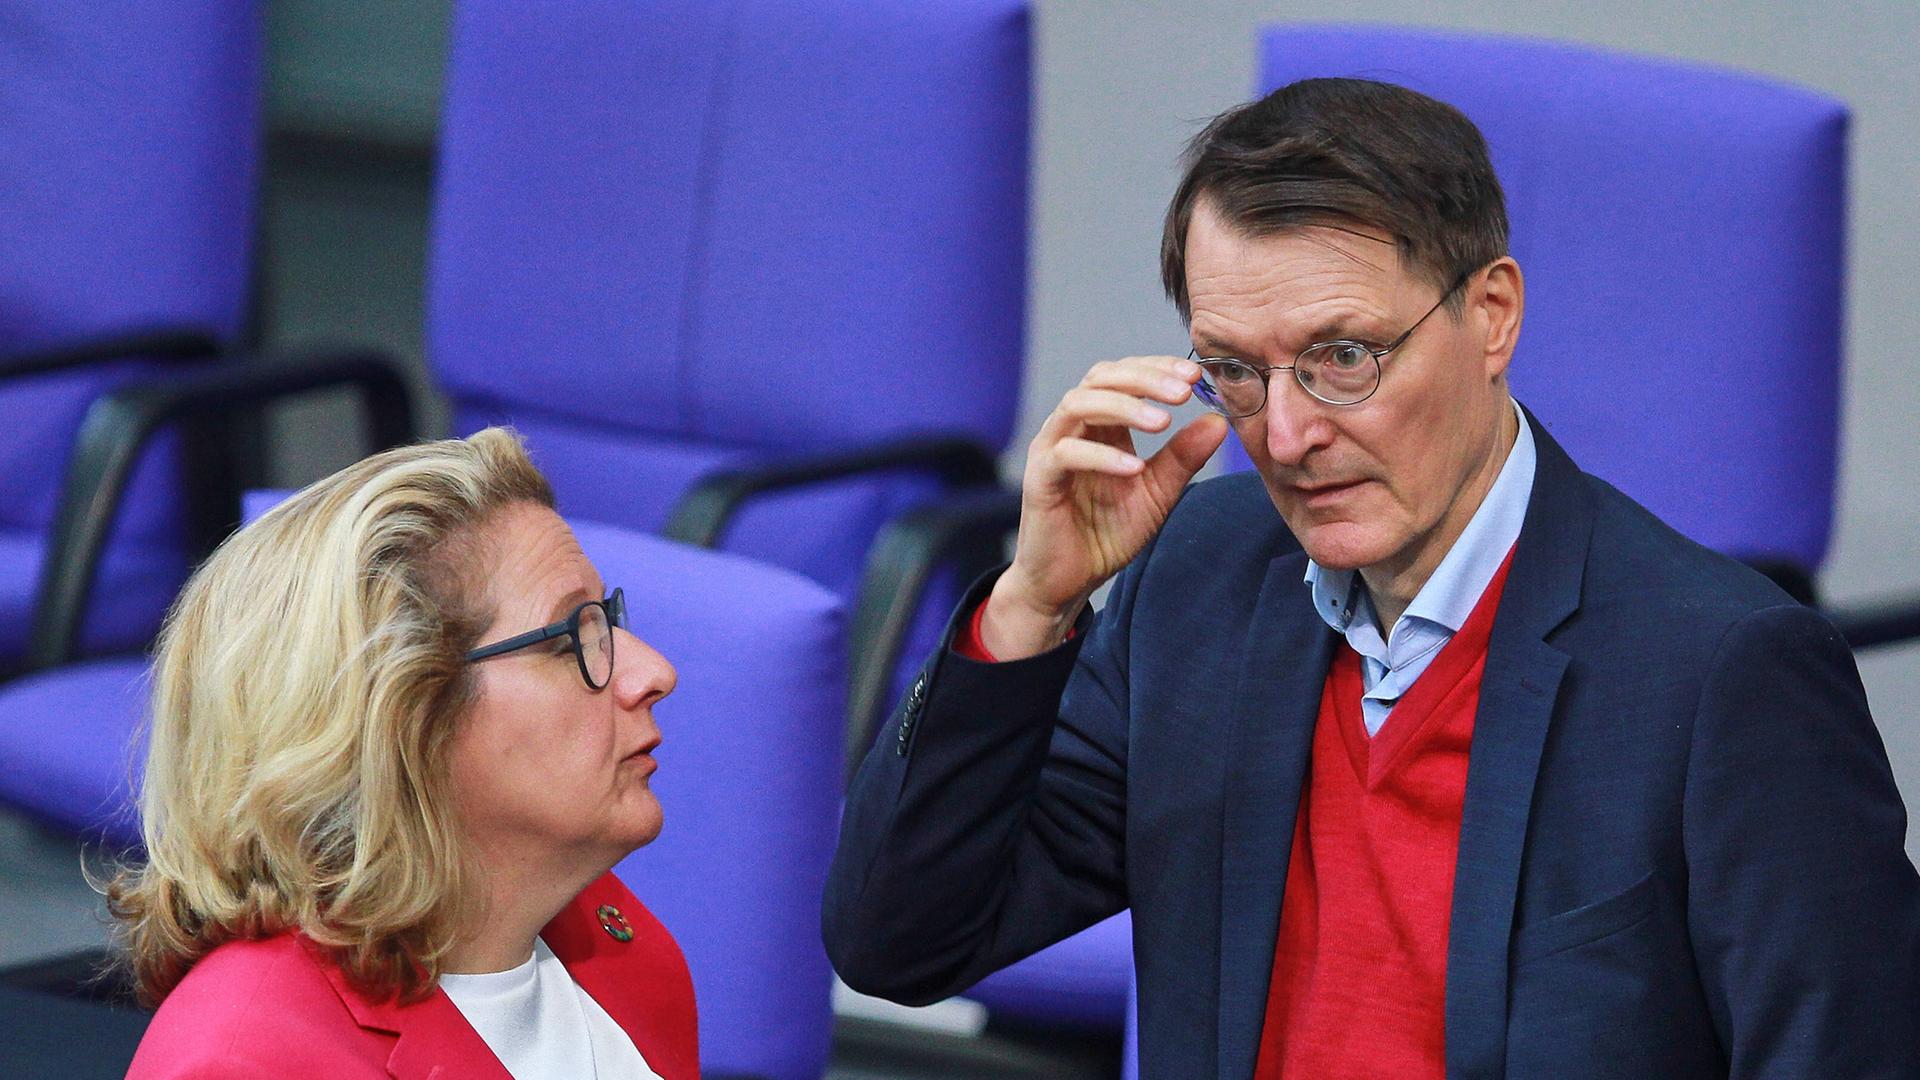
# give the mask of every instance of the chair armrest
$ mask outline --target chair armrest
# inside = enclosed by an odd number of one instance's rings
[[[716,547],[729,521],[750,498],[768,492],[812,485],[869,473],[899,470],[931,470],[953,487],[972,487],[998,485],[996,456],[975,441],[957,437],[922,437],[891,441],[847,451],[785,460],[761,466],[725,470],[706,476],[680,499],[663,531],[667,537],[700,547]]]
[[[0,358],[0,379],[72,369],[121,359],[140,358],[179,361],[212,359],[223,351],[219,339],[209,331],[191,328],[157,327],[55,347],[41,352],[32,352]]]
[[[86,602],[124,490],[144,446],[163,427],[173,422],[224,418],[240,410],[256,410],[279,399],[346,385],[358,389],[373,441],[381,448],[413,440],[415,409],[408,384],[392,362],[373,352],[308,353],[293,365],[231,365],[123,387],[96,400],[83,419],[63,484],[37,592],[26,669],[41,670],[70,661],[76,656]]]
[[[1018,492],[997,488],[960,494],[951,499],[905,513],[887,525],[877,537],[862,577],[850,630],[850,659],[846,764],[850,782],[892,706],[889,690],[909,633],[936,568],[953,565],[968,581],[1004,561],[1004,540],[1018,528],[1021,500]]]
[[[1855,652],[1872,647],[1920,639],[1920,596],[1911,596],[1897,600],[1872,602],[1856,606],[1824,607],[1823,612],[1832,621]]]

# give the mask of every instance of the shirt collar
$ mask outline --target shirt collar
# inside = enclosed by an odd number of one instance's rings
[[[1459,630],[1519,536],[1531,493],[1537,458],[1535,442],[1525,415],[1510,398],[1518,420],[1518,435],[1498,476],[1464,530],[1405,611],[1402,621],[1418,620],[1443,626],[1449,633]],[[1355,571],[1325,569],[1310,559],[1304,580],[1311,587],[1315,611],[1335,631],[1347,635],[1356,617],[1376,618]]]

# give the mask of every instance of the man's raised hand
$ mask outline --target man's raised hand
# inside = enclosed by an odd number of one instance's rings
[[[1170,356],[1146,356],[1099,362],[1065,395],[1031,442],[1023,478],[1021,518],[1013,563],[995,584],[981,628],[982,644],[1000,660],[1031,656],[1060,644],[1091,594],[1135,556],[1161,527],[1187,483],[1223,441],[1228,427],[1223,417],[1208,412],[1177,432],[1160,450],[1144,461],[1135,454],[1132,431],[1161,432],[1172,422],[1171,413],[1155,404],[1178,405],[1188,400],[1201,369],[1190,360]]]

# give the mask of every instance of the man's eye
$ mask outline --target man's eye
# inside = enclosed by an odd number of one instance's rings
[[[1371,354],[1364,348],[1355,344],[1341,344],[1330,350],[1329,363],[1337,369],[1346,370],[1357,369],[1371,360]]]

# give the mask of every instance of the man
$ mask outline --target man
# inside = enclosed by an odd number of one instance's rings
[[[826,897],[825,941],[852,987],[913,1003],[936,999],[1124,907],[1133,908],[1142,1074],[1157,1077],[1920,1077],[1920,882],[1904,853],[1905,815],[1847,648],[1830,625],[1739,564],[1694,545],[1576,465],[1509,396],[1506,377],[1525,307],[1521,270],[1507,254],[1503,201],[1480,134],[1454,109],[1402,88],[1361,80],[1306,80],[1220,116],[1196,139],[1167,219],[1164,282],[1191,327],[1196,359],[1139,357],[1095,365],[1031,443],[1014,561],[973,593],[855,781]],[[1144,461],[1131,453],[1131,430],[1161,431],[1190,391],[1215,408]],[[1256,471],[1182,489],[1232,427]],[[1085,613],[1094,589],[1121,574],[1098,617]]]

